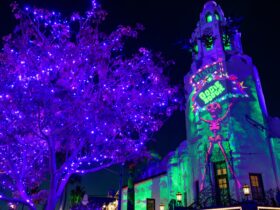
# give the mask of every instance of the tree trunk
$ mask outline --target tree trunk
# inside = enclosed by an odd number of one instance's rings
[[[36,210],[36,209],[33,204],[29,203],[24,200],[17,199],[11,198],[9,198],[2,196],[0,200],[7,202],[16,203],[22,204],[22,208],[27,207],[28,207],[29,210]]]
[[[118,203],[118,210],[121,210],[122,208],[121,209],[122,205],[122,194],[123,176],[124,164],[121,164],[120,174],[119,187]]]
[[[56,200],[55,196],[49,196],[48,200],[48,204],[47,205],[46,210],[55,210],[56,206]]]
[[[47,206],[46,210],[55,210],[56,206],[57,199],[57,195],[56,191],[58,182],[57,180],[56,171],[56,156],[55,152],[54,143],[52,139],[49,139],[48,144],[49,142],[49,157],[50,181],[50,185],[48,197]]]
[[[133,162],[129,164],[129,174],[128,181],[127,198],[127,210],[134,210],[135,206],[135,202],[134,187],[134,175],[135,169],[135,165]]]
[[[56,190],[57,182],[55,174],[54,176],[51,176],[50,185],[50,187],[48,197],[47,206],[46,210],[55,210],[57,199]]]
[[[29,206],[27,207],[31,210],[35,210],[36,209],[34,204],[31,200],[31,199],[26,193],[24,189],[24,187],[21,181],[19,179],[16,185],[17,185],[18,192],[20,192],[20,196],[22,200],[23,198],[23,202],[19,201],[19,202],[25,204],[23,205]]]

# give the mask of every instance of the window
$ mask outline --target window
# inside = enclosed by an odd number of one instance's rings
[[[201,38],[201,40],[205,47],[207,51],[210,50],[212,50],[214,45],[215,38],[210,34],[203,34]]]
[[[227,182],[226,178],[222,178],[218,179],[219,184],[218,182],[218,184],[220,189],[226,189],[227,187]]]
[[[215,14],[215,18],[218,22],[220,20],[220,16],[219,15],[216,11]]]
[[[217,175],[226,175],[227,173],[226,168],[221,168],[217,169]]]
[[[228,188],[227,175],[227,171],[225,162],[221,162],[219,163],[215,163],[216,172],[216,176],[217,184],[219,189],[226,189]]]
[[[212,22],[213,19],[211,14],[209,12],[206,16],[206,21],[207,23]]]
[[[231,43],[230,36],[228,34],[224,34],[222,35],[223,47],[224,45],[224,50],[231,50]]]
[[[255,174],[251,173],[249,174],[251,187],[252,195],[253,200],[263,200],[265,196],[264,195],[264,190],[263,185],[262,178],[261,174]]]
[[[155,199],[147,198],[146,201],[147,206],[147,210],[155,210]]]
[[[213,37],[212,36],[208,36],[210,37],[207,37],[207,40],[205,46],[206,44],[206,49],[208,50],[212,50],[213,49],[214,41]]]
[[[214,172],[216,183],[216,193],[217,197],[216,197],[218,205],[219,204],[226,204],[229,200],[229,188],[228,179],[227,174],[228,176],[227,170],[227,166],[225,161],[220,161],[222,162],[218,162],[214,163]]]
[[[253,175],[251,177],[251,183],[253,187],[259,187],[259,184],[258,177]]]
[[[193,51],[196,55],[198,52],[198,44],[196,44],[198,43],[194,44],[193,49]]]

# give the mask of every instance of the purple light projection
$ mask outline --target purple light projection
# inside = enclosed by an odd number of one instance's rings
[[[0,120],[0,175],[1,185],[5,187],[6,195],[0,195],[0,199],[16,203],[20,202],[29,205],[31,209],[36,209],[35,203],[47,202],[47,210],[53,210],[71,174],[83,174],[97,171],[108,166],[141,156],[149,155],[144,144],[150,140],[153,133],[159,130],[165,119],[177,109],[179,101],[176,97],[179,89],[170,87],[167,79],[163,74],[163,69],[168,64],[160,57],[143,48],[129,57],[123,57],[124,46],[123,39],[127,37],[136,37],[141,25],[134,28],[121,26],[107,36],[99,31],[99,24],[104,20],[106,13],[93,1],[93,8],[87,12],[85,17],[75,14],[68,20],[61,17],[59,13],[30,7],[20,10],[16,4],[11,5],[19,24],[12,33],[4,38],[4,47],[0,54],[1,60],[0,69],[1,73],[0,84]],[[49,180],[49,189],[40,189],[41,185],[44,180]],[[31,195],[30,190],[37,187],[41,190],[37,193]]]

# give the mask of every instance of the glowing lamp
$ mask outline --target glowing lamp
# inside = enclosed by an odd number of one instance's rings
[[[104,204],[103,203],[102,210],[106,210],[106,205]]]
[[[242,188],[244,194],[247,198],[248,200],[248,196],[250,195],[250,189],[249,185],[245,184],[244,184]]]
[[[182,200],[182,195],[179,191],[176,195],[176,198],[178,202],[181,202]]]
[[[12,203],[10,203],[8,204],[10,209],[16,209],[16,205]]]
[[[85,206],[89,203],[88,196],[86,193],[83,197],[82,202],[83,205]]]
[[[160,204],[160,210],[165,210],[165,205],[164,204]]]

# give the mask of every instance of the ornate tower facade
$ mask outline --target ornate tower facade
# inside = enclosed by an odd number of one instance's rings
[[[204,199],[205,195],[212,195],[217,203],[223,204],[233,199],[238,200],[242,199],[242,187],[246,184],[250,186],[252,198],[256,200],[264,199],[265,191],[279,187],[279,169],[275,152],[266,131],[261,125],[266,126],[267,111],[257,70],[253,63],[251,58],[243,53],[241,37],[233,20],[225,18],[221,8],[214,1],[210,1],[205,4],[199,20],[190,40],[192,47],[193,60],[190,72],[185,76],[186,102],[186,117],[188,150],[188,163],[189,173],[187,195],[189,202]]]

